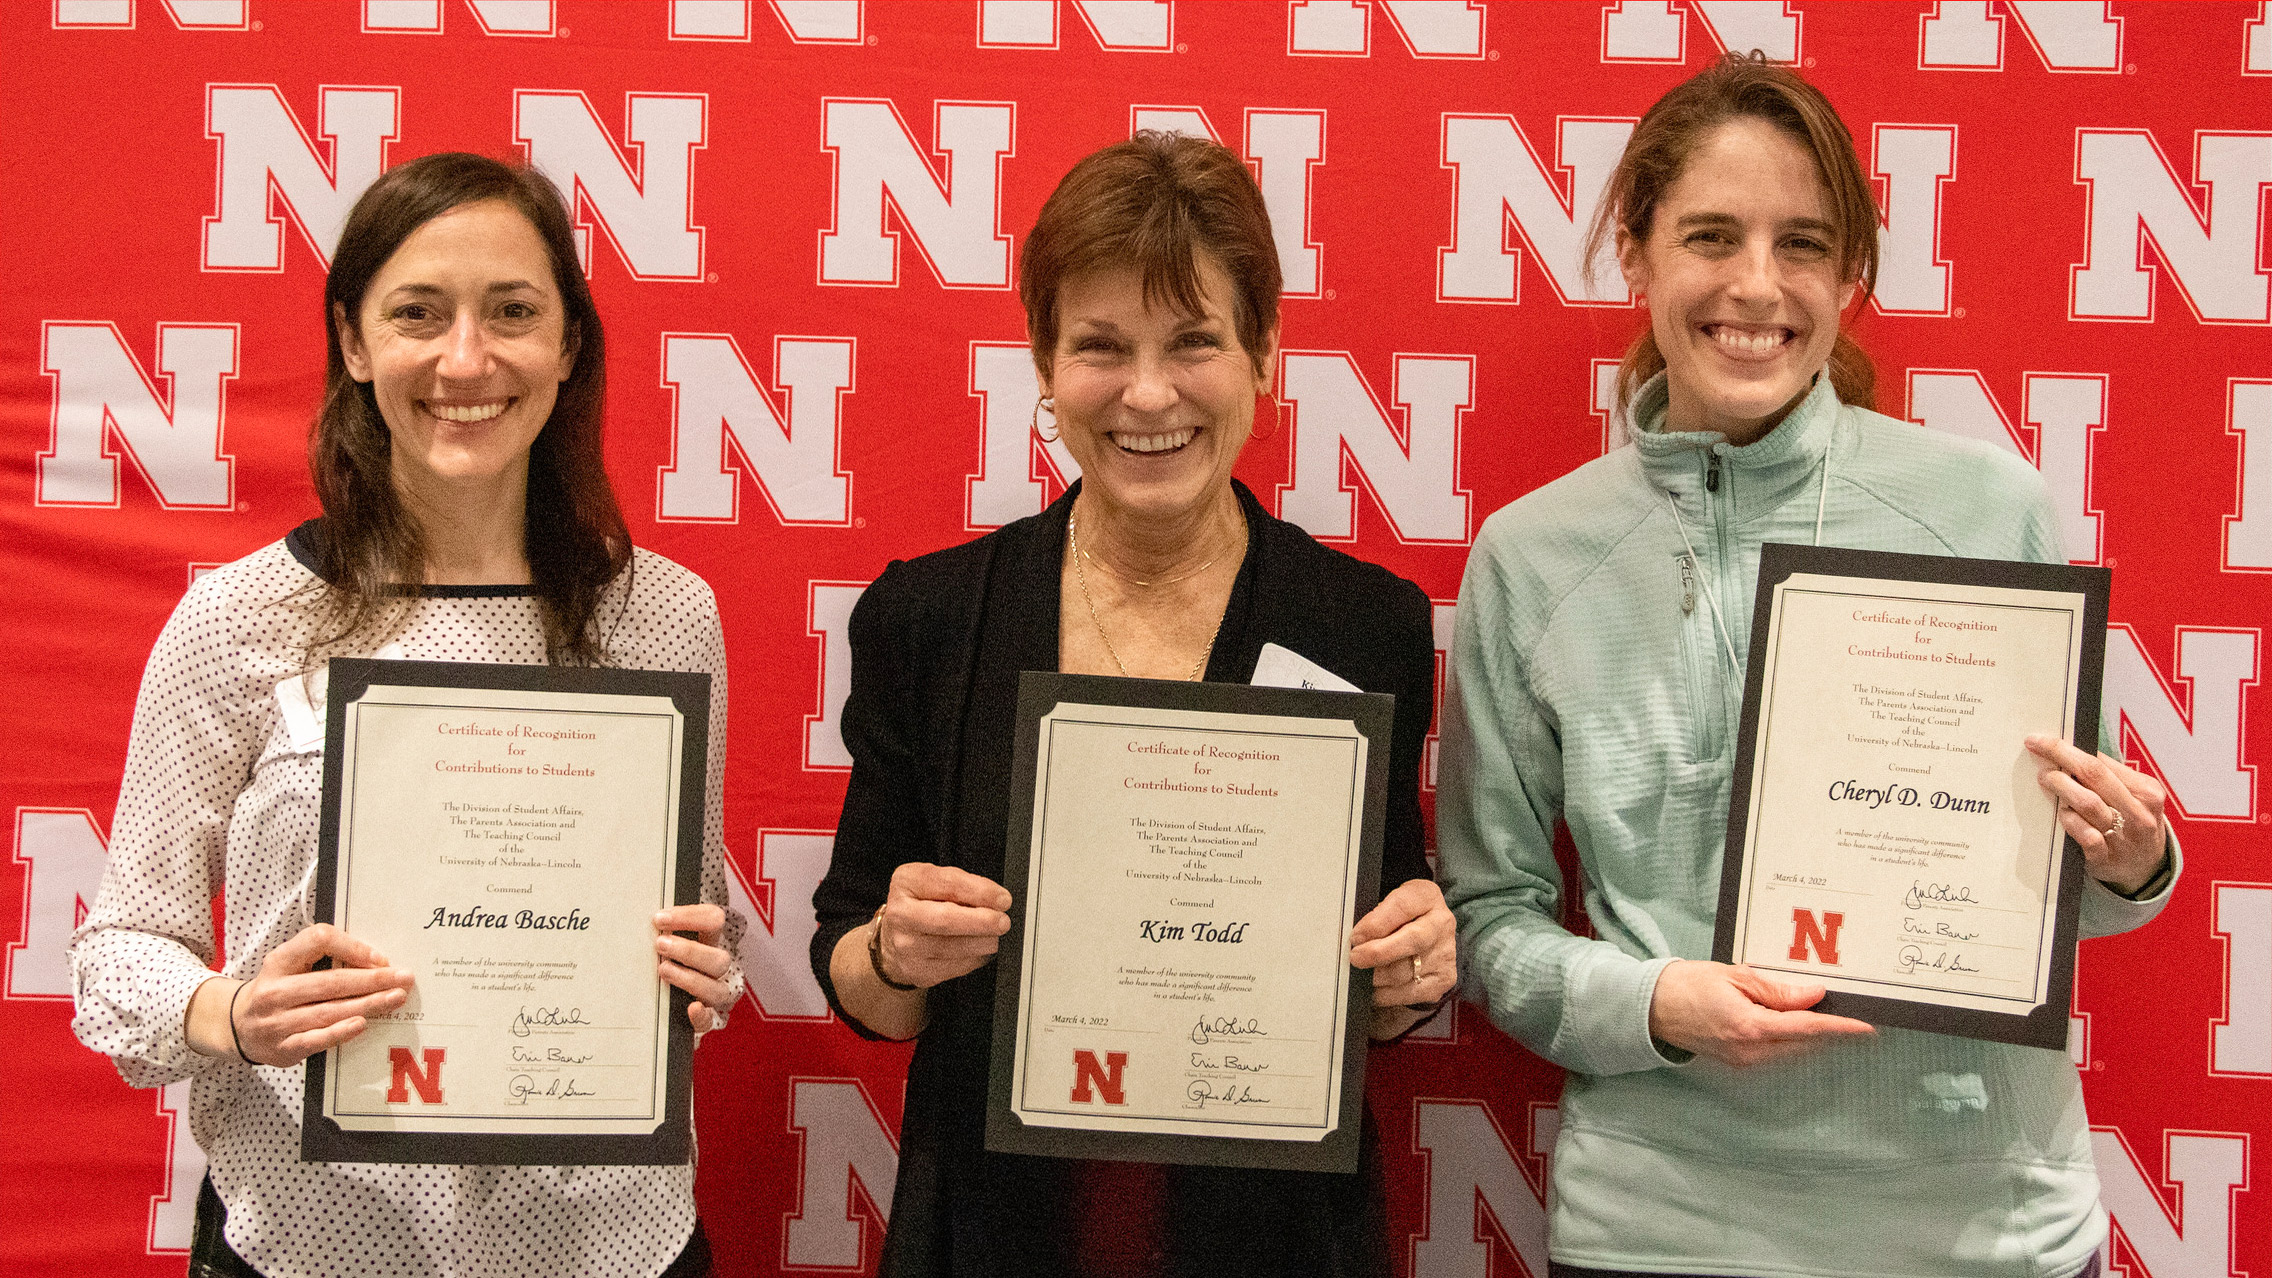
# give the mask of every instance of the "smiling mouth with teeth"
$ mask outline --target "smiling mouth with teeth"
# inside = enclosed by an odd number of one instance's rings
[[[1706,334],[1714,343],[1731,351],[1756,354],[1770,352],[1788,343],[1794,337],[1790,330],[1778,328],[1767,332],[1746,332],[1721,325],[1706,326]]]
[[[1142,435],[1114,431],[1110,437],[1116,446],[1126,451],[1145,454],[1171,452],[1178,450],[1190,443],[1197,433],[1194,428],[1186,428],[1176,431]]]
[[[434,416],[443,420],[465,424],[476,423],[490,419],[502,413],[509,404],[509,399],[476,405],[448,405],[429,403],[425,407]]]

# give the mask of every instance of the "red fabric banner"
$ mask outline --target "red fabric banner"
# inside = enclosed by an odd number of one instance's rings
[[[179,1273],[202,1161],[187,1128],[187,1086],[136,1093],[71,1037],[66,940],[98,886],[137,680],[152,639],[197,571],[248,553],[316,512],[302,457],[322,373],[321,277],[347,206],[383,168],[438,149],[527,157],[572,192],[612,350],[609,461],[636,538],[707,577],[722,604],[734,680],[726,813],[753,996],[698,1056],[699,1198],[725,1274],[869,1270],[888,1216],[907,1048],[861,1042],[831,1018],[807,967],[811,888],[825,866],[848,763],[837,733],[850,605],[884,566],[1038,510],[1072,472],[1028,427],[1035,389],[1013,277],[1016,248],[1054,182],[1076,158],[1141,126],[1205,130],[1251,159],[1271,205],[1288,282],[1276,433],[1249,446],[1238,473],[1277,514],[1422,584],[1445,639],[1469,540],[1489,512],[1620,442],[1606,374],[1642,322],[1613,271],[1588,284],[1577,245],[1602,181],[1641,110],[1725,48],[1762,49],[1820,83],[1850,123],[1888,213],[1879,297],[1856,331],[1878,362],[1880,410],[2010,448],[2042,469],[2075,560],[2116,569],[2106,693],[2128,758],[2166,781],[2189,864],[2175,900],[2150,928],[2081,947],[2071,1054],[2085,1081],[2119,1270],[2168,1278],[2261,1272],[2272,1264],[2272,1212],[2254,1147],[2272,1123],[2272,879],[2264,637],[2272,599],[2272,5],[2232,3],[1228,3],[478,0],[41,0],[0,13],[13,64],[0,249],[16,283],[0,306],[1,815],[11,823],[0,918],[10,918],[0,1036],[18,1046],[0,1102],[0,1270]],[[1560,1077],[1465,1007],[1373,1060],[1397,1255],[1413,1275],[1544,1273],[1543,1185]]]

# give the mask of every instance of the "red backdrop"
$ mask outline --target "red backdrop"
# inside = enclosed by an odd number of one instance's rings
[[[1421,583],[1447,625],[1470,535],[1490,511],[1616,443],[1602,372],[1640,323],[1613,277],[1587,290],[1575,240],[1632,120],[1662,91],[1731,45],[1800,63],[1843,110],[1889,209],[1881,298],[1859,328],[1880,363],[1880,409],[2007,445],[2042,468],[2078,560],[2116,568],[2107,691],[2128,756],[2168,781],[2189,865],[2175,900],[2151,929],[2082,947],[2072,1050],[2090,1101],[2119,1268],[2166,1278],[2267,1270],[2272,1212],[2256,1153],[2272,1117],[2272,865],[2267,865],[2263,627],[2272,617],[2272,329],[2266,225],[2272,170],[2272,7],[2260,4],[1836,3],[839,3],[552,0],[17,0],[0,18],[11,61],[0,248],[13,282],[0,306],[0,741],[12,863],[0,863],[8,1070],[0,1095],[0,1270],[179,1273],[201,1158],[187,1136],[185,1088],[135,1093],[70,1037],[65,941],[98,884],[134,692],[147,647],[194,573],[265,544],[314,511],[301,448],[321,378],[320,281],[344,209],[382,167],[436,149],[528,156],[573,190],[613,351],[610,462],[637,538],[706,576],[722,602],[736,686],[726,808],[754,997],[697,1060],[701,1206],[731,1275],[872,1267],[888,1212],[907,1049],[860,1042],[829,1018],[805,965],[810,903],[846,778],[836,727],[850,603],[888,560],[959,542],[1060,492],[1070,464],[1027,432],[1034,391],[1011,274],[1018,238],[1072,160],[1146,122],[1210,131],[1258,165],[1288,268],[1279,430],[1248,448],[1239,473],[1281,515]],[[1370,1085],[1386,1138],[1398,1252],[1418,1275],[1543,1272],[1543,1177],[1559,1077],[1463,1007],[1428,1036],[1376,1054]]]

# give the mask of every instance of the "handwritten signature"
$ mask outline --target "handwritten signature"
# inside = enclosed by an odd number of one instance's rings
[[[1930,936],[1946,940],[1967,941],[1978,938],[1980,933],[1957,930],[1947,923],[1935,921],[1931,928],[1927,928],[1919,920],[1902,919],[1902,931],[1907,934]]]
[[[1253,1073],[1266,1071],[1271,1067],[1269,1063],[1249,1063],[1234,1055],[1226,1055],[1219,1058],[1211,1057],[1202,1053],[1194,1052],[1189,1055],[1189,1066],[1194,1069],[1211,1070],[1224,1070]]]
[[[1928,904],[1976,904],[1969,886],[1937,883],[1914,882],[1903,898],[1903,906],[1914,911]]]
[[[1933,971],[1948,973],[1977,973],[1981,969],[1964,963],[1960,953],[1952,952],[1938,955],[1928,961],[1916,945],[1905,945],[1898,952],[1896,962],[1900,970],[1907,973],[1921,967]]]
[[[573,1079],[556,1079],[541,1089],[530,1076],[523,1074],[513,1076],[508,1085],[508,1094],[513,1101],[526,1105],[531,1098],[565,1100],[596,1096],[597,1092],[577,1088]]]
[[[511,1048],[511,1060],[515,1063],[582,1064],[593,1060],[593,1053],[571,1054],[559,1048],[547,1048],[540,1054],[535,1048],[515,1044]]]
[[[579,1008],[541,1008],[533,1010],[523,1007],[516,1014],[509,1028],[509,1032],[516,1037],[528,1037],[533,1028],[553,1028],[573,1026],[587,1026],[592,1024],[583,1017]]]
[[[1255,1018],[1240,1019],[1226,1016],[1218,1017],[1204,1017],[1197,1021],[1190,1035],[1190,1041],[1199,1045],[1205,1045],[1216,1039],[1231,1039],[1262,1036],[1264,1032]]]
[[[1187,1088],[1188,1108],[1202,1108],[1211,1103],[1238,1105],[1271,1104],[1270,1098],[1254,1095],[1252,1083],[1232,1083],[1218,1091],[1212,1083],[1204,1079],[1194,1079]]]

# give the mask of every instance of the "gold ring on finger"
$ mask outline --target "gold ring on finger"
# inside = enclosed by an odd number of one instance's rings
[[[2104,832],[2107,837],[2111,837],[2119,833],[2124,827],[2125,819],[2123,814],[2118,810],[2113,812],[2112,821]]]

